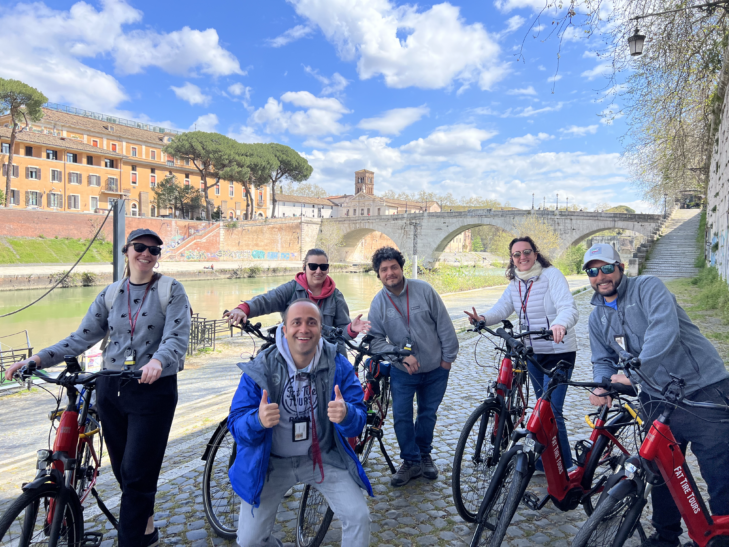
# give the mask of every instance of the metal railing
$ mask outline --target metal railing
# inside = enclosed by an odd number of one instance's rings
[[[94,119],[114,124],[160,133],[167,133],[179,135],[185,132],[171,129],[109,115],[86,110],[50,102],[43,105],[44,108]]]

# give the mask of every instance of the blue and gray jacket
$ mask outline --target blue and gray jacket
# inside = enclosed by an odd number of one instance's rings
[[[258,508],[268,466],[272,443],[272,429],[263,427],[257,417],[263,389],[267,390],[270,401],[280,405],[285,381],[288,376],[288,366],[276,346],[272,346],[258,355],[252,362],[238,364],[244,373],[232,402],[228,423],[228,427],[237,445],[237,456],[228,474],[234,491],[248,504]],[[321,358],[312,376],[317,392],[330,394],[329,401],[335,398],[334,386],[338,385],[347,405],[347,416],[341,424],[333,424],[328,420],[326,399],[322,397],[317,407],[316,424],[323,462],[348,471],[356,484],[373,496],[373,492],[365,473],[347,438],[358,436],[365,426],[367,417],[362,388],[352,366],[337,350],[336,346],[324,341]]]
[[[726,367],[715,347],[702,334],[660,279],[652,276],[623,277],[618,287],[617,310],[605,305],[603,297],[596,293],[591,302],[595,307],[589,318],[589,329],[594,381],[599,381],[616,373],[620,348],[614,337],[624,337],[628,352],[641,358],[641,371],[659,386],[663,387],[671,381],[670,373],[682,378],[686,381],[685,391],[687,395],[729,377]],[[642,386],[647,393],[655,396],[660,395],[646,386]]]

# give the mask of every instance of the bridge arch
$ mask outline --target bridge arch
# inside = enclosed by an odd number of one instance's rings
[[[385,230],[374,227],[356,227],[343,233],[342,238],[342,248],[346,261],[354,261],[360,242],[369,235],[374,233],[378,233],[382,234],[391,240],[397,249],[402,250],[400,242],[395,234],[390,234]],[[365,256],[363,259],[370,258]]]

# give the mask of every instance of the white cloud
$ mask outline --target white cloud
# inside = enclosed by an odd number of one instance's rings
[[[596,123],[595,125],[583,126],[578,126],[572,125],[565,128],[559,129],[563,134],[575,136],[585,136],[589,134],[594,134],[597,132],[598,126]]]
[[[229,137],[243,143],[251,143],[270,142],[270,140],[257,134],[254,128],[246,125],[240,125],[231,127],[227,135]]]
[[[319,27],[329,41],[335,45],[341,58],[356,61],[360,79],[367,79],[381,75],[388,87],[403,88],[411,86],[429,89],[441,89],[457,83],[462,87],[474,84],[485,90],[504,77],[507,71],[506,64],[499,59],[500,48],[480,23],[468,24],[461,18],[459,8],[447,3],[436,4],[426,11],[418,11],[418,7],[407,5],[397,6],[389,0],[290,0],[298,14]]]
[[[138,73],[148,67],[156,67],[173,74],[191,74],[197,72],[213,76],[243,73],[236,58],[219,44],[217,32],[213,29],[198,31],[187,28],[169,33],[135,30],[126,32],[124,26],[142,22],[143,13],[122,0],[104,0],[99,10],[86,2],[78,2],[66,10],[55,10],[42,3],[20,3],[0,9],[0,52],[0,73],[3,77],[21,80],[43,91],[51,101],[71,104],[89,109],[115,113],[118,105],[129,98],[121,84],[112,75],[83,63],[86,58],[110,57],[114,60],[117,72],[123,74]]]
[[[547,82],[553,83],[558,81],[562,79],[563,77],[562,75],[556,74],[547,78]]]
[[[207,106],[210,102],[211,96],[204,94],[198,86],[187,81],[183,86],[179,87],[171,86],[171,88],[179,99],[186,101],[191,105],[200,105]]]
[[[382,134],[399,135],[402,130],[418,121],[424,116],[428,115],[431,110],[426,106],[415,107],[399,108],[388,110],[378,117],[372,118],[367,118],[360,121],[357,127],[367,130],[376,130]]]
[[[487,131],[468,125],[442,126],[434,130],[428,137],[415,140],[401,147],[401,150],[421,156],[428,156],[436,158],[469,151],[478,151],[482,149],[481,143],[498,134],[494,131]]]
[[[508,91],[507,90],[507,94],[512,95],[525,95],[536,96],[537,93],[533,86],[530,86],[526,88],[512,89]]]
[[[281,96],[281,103],[273,98],[269,98],[265,106],[255,111],[248,122],[263,126],[266,133],[273,134],[282,134],[286,132],[297,135],[316,136],[331,134],[340,134],[347,128],[338,122],[341,117],[349,112],[339,100],[331,97],[327,98],[317,97],[307,91],[287,92]],[[289,111],[284,110],[284,102],[306,110]]]
[[[187,129],[190,131],[195,131],[193,130],[208,132],[214,132],[219,122],[217,115],[213,113],[208,113],[197,118],[197,120]]]
[[[499,37],[501,38],[513,32],[523,25],[525,19],[519,15],[515,15],[508,19],[506,22],[507,25],[505,29],[499,33]]]
[[[546,69],[547,68],[542,65],[540,65],[536,68],[541,71],[545,71]]]
[[[605,125],[612,125],[614,121],[623,117],[624,116],[618,104],[611,104],[598,114],[601,118],[600,122]]]
[[[319,71],[308,66],[304,66],[305,71],[317,79],[323,84],[322,95],[337,95],[346,88],[350,82],[348,80],[338,73],[334,73],[331,77],[325,77],[317,72]]]
[[[606,75],[612,73],[613,69],[610,62],[606,62],[597,65],[593,68],[589,70],[582,72],[580,76],[586,77],[590,81],[595,79],[601,76]]]
[[[530,8],[534,11],[539,11],[545,8],[549,4],[544,0],[496,0],[494,4],[501,11],[506,13],[513,10],[517,9]]]
[[[250,97],[251,88],[244,85],[240,83],[234,83],[227,88],[229,93],[237,97],[243,96],[245,98],[249,99]]]
[[[275,38],[268,40],[269,45],[276,48],[284,46],[292,42],[308,36],[313,33],[314,29],[312,27],[304,25],[297,25]]]

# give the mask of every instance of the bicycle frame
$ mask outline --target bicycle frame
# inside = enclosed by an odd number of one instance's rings
[[[673,409],[669,408],[662,416],[654,421],[639,451],[641,458],[656,465],[672,496],[687,527],[689,537],[701,547],[709,546],[713,538],[720,536],[729,536],[729,515],[719,516],[712,516],[706,506],[683,454],[670,428],[669,419]]]

